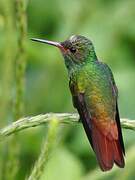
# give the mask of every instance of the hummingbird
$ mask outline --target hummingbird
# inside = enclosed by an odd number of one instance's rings
[[[108,65],[100,61],[97,57],[92,41],[85,37],[81,35],[73,35],[68,39],[62,42],[58,42],[50,41],[42,39],[32,38],[31,40],[43,43],[58,47],[63,55],[65,64],[68,71],[69,81],[69,87],[72,95],[73,105],[77,110],[80,116],[80,120],[81,120],[88,139],[95,154],[100,167],[102,171],[107,171],[111,169],[115,163],[119,168],[124,168],[125,164],[124,158],[125,154],[125,151],[120,122],[120,119],[118,107],[118,90],[111,70]]]

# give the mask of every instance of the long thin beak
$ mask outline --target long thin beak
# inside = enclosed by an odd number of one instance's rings
[[[61,49],[62,50],[64,50],[64,47],[58,42],[50,41],[42,39],[35,38],[31,38],[32,41],[35,41],[47,44],[55,46]]]

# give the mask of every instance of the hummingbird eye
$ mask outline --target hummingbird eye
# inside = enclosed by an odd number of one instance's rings
[[[75,53],[76,52],[76,48],[74,47],[72,47],[69,49],[71,53]]]

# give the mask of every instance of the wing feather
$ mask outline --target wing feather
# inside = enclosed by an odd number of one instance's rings
[[[120,167],[124,167],[125,164],[123,154],[125,154],[125,152],[120,123],[119,114],[117,104],[116,105],[116,122],[112,123],[112,121],[107,123],[105,127],[101,122],[103,121],[95,121],[92,116],[91,118],[90,109],[88,109],[87,104],[85,100],[85,93],[83,92],[77,92],[75,84],[70,81],[69,85],[71,90],[74,107],[77,109],[81,119],[84,128],[90,143],[95,153],[101,169],[104,171],[110,170],[113,166],[114,162],[115,163]]]

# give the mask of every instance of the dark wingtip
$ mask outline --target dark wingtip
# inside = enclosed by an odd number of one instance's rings
[[[123,156],[121,161],[118,161],[114,160],[115,163],[118,167],[123,168],[125,167],[125,162]]]

